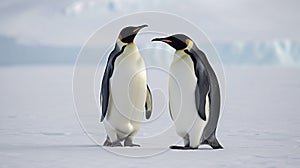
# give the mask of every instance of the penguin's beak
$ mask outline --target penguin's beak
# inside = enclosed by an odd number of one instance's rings
[[[172,41],[167,38],[155,38],[151,40],[154,41],[159,41],[167,43],[172,43]]]
[[[150,41],[162,41],[163,38],[155,38]]]
[[[139,31],[143,28],[148,27],[148,25],[140,25],[142,26],[137,26],[133,31],[133,33],[137,33]]]

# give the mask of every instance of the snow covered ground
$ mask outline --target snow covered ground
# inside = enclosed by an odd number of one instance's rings
[[[137,138],[136,142],[143,144],[143,148],[115,148],[116,152],[130,153],[159,150],[165,152],[149,157],[136,158],[120,156],[106,150],[92,142],[81,129],[75,113],[72,94],[72,81],[73,67],[69,66],[13,66],[9,67],[0,67],[0,167],[90,167],[131,167],[170,167],[174,168],[191,167],[300,167],[300,110],[299,106],[300,94],[300,69],[286,68],[256,67],[225,67],[226,79],[226,97],[224,109],[219,123],[217,135],[225,150],[210,150],[206,148],[195,151],[176,151],[168,150],[168,146],[174,138],[178,138],[172,129],[168,134],[155,142],[144,143]],[[161,126],[157,124],[152,127],[145,127],[140,136],[154,133]],[[168,114],[163,113],[157,122],[170,123]],[[99,130],[99,142],[105,139],[103,130]],[[156,97],[160,97],[161,93],[156,91]]]

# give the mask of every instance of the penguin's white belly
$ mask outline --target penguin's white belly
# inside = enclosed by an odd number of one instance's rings
[[[180,56],[176,55],[170,69],[169,88],[169,93],[170,109],[171,113],[178,135],[183,137],[188,134],[192,138],[196,139],[190,141],[196,141],[196,145],[198,142],[198,137],[200,137],[207,122],[209,116],[208,107],[209,102],[207,96],[206,111],[207,120],[203,121],[199,116],[196,108],[195,97],[195,90],[197,82],[197,79],[194,72],[194,67],[192,59],[187,55],[182,55]]]
[[[146,86],[146,74],[144,62],[137,49],[135,45],[128,45],[125,49],[123,54],[120,55],[116,60],[113,74],[110,80],[110,100],[109,104],[107,121],[108,121],[110,125],[118,131],[127,134],[138,130],[140,126],[140,123],[143,119],[145,112]]]

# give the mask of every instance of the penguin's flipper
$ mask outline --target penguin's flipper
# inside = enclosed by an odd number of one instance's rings
[[[194,65],[194,69],[195,75],[197,78],[197,84],[195,90],[195,101],[197,110],[200,117],[202,119],[205,121],[206,121],[205,107],[206,103],[206,97],[208,96],[209,90],[209,75],[207,70],[201,60],[199,56],[196,54],[187,50],[183,50],[190,56],[192,60]]]
[[[209,85],[207,81],[205,80],[198,79],[195,91],[195,97],[196,107],[199,115],[205,122],[206,120],[205,108],[206,102],[206,97],[208,93],[209,89]],[[199,77],[202,78],[203,78],[203,76]]]
[[[169,103],[169,113],[172,120],[174,121],[174,120],[171,109],[170,102]]]
[[[109,87],[110,84],[109,79],[111,75],[110,74],[112,70],[109,70],[112,68],[107,67],[110,65],[107,65],[102,81],[101,90],[100,98],[100,102],[102,106],[102,110],[101,121],[100,119],[101,123],[104,119],[106,115],[107,111],[107,110],[109,99],[110,94]]]
[[[100,97],[100,101],[102,108],[102,113],[100,121],[101,122],[103,121],[106,115],[109,101],[110,93],[110,79],[113,73],[114,69],[114,63],[116,59],[124,50],[126,46],[123,46],[121,50],[120,49],[116,43],[114,50],[110,53],[105,70],[102,81]]]
[[[145,105],[146,115],[146,119],[149,119],[151,117],[152,111],[152,95],[148,85],[147,86],[147,92]]]

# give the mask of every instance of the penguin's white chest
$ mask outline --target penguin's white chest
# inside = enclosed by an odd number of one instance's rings
[[[197,80],[194,70],[194,65],[192,60],[189,55],[186,54],[182,51],[177,51],[175,54],[174,59],[171,65],[170,69],[169,88],[169,92],[170,110],[177,132],[177,133],[184,134],[188,133],[192,128],[200,131],[205,123],[199,116],[196,108],[195,97],[195,91]],[[200,128],[194,128],[196,124]]]
[[[129,44],[125,49],[122,54],[117,57],[115,61],[115,65],[113,74],[110,80],[111,102],[111,110],[110,118],[115,118],[116,122],[129,121],[141,121],[143,118],[145,109],[144,108],[146,96],[146,74],[144,62],[135,44]]]

